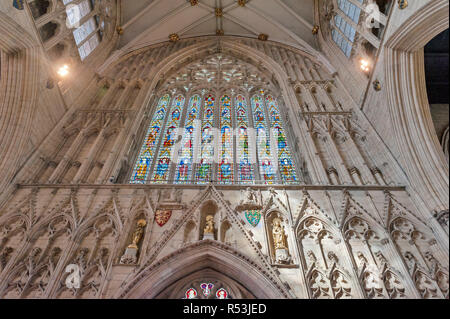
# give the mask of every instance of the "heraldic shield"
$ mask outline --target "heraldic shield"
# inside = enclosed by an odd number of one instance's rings
[[[156,223],[161,227],[165,225],[169,220],[172,214],[172,211],[170,210],[157,210],[155,216]]]
[[[246,210],[245,213],[246,218],[251,225],[255,227],[258,225],[261,219],[261,214],[259,210]]]

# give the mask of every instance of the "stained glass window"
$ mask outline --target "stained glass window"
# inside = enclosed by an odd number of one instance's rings
[[[208,95],[205,99],[205,105],[204,109],[202,126],[201,139],[200,164],[199,162],[197,173],[197,183],[202,184],[210,182],[212,178],[212,172],[214,160],[214,113],[215,99],[212,95]]]
[[[131,183],[144,183],[149,173],[155,153],[156,144],[159,139],[162,128],[167,111],[170,100],[170,96],[166,93],[160,100],[157,106],[145,138],[145,141],[141,149],[140,154],[132,175]]]
[[[270,152],[270,143],[269,132],[265,114],[264,106],[262,97],[259,95],[253,95],[251,102],[253,114],[254,125],[256,132],[257,153],[259,164],[261,177],[265,183],[272,184],[275,179],[275,172],[272,159]]]
[[[270,125],[276,141],[277,142],[278,162],[278,166],[281,177],[284,182],[295,182],[296,178],[295,169],[291,157],[284,129],[282,123],[280,115],[279,108],[277,101],[273,96],[269,95],[266,98],[266,105],[269,111]]]
[[[170,168],[173,157],[172,151],[174,147],[178,134],[178,130],[185,103],[185,99],[183,95],[179,95],[173,100],[168,122],[160,147],[158,159],[156,163],[156,167],[152,178],[154,182],[167,182],[169,178]]]
[[[248,114],[247,107],[247,103],[245,97],[241,95],[238,95],[235,100],[235,105],[237,126],[237,145],[236,149],[237,159],[239,161],[238,165],[238,178],[239,182],[246,183],[252,183],[254,178],[253,177],[252,162],[250,149],[249,128]]]
[[[255,184],[294,183],[298,181],[278,103],[274,96],[261,92],[251,97],[250,103],[241,93],[231,98],[231,94],[225,94],[217,99],[211,94],[201,96],[197,94],[190,97],[188,103],[182,94],[175,95],[172,103],[169,94],[163,96],[158,103],[130,180],[133,183],[166,183],[173,182],[177,184],[206,184],[212,181],[222,184]],[[258,175],[260,180],[255,181]]]
[[[220,121],[221,137],[219,155],[218,178],[219,182],[225,184],[231,184],[233,181],[234,172],[233,157],[233,133],[232,118],[231,99],[228,95],[224,95],[221,99],[220,116]]]
[[[175,180],[176,183],[186,183],[192,180],[192,174],[194,159],[194,150],[196,138],[198,117],[201,107],[201,97],[198,95],[194,95],[190,100],[189,105],[188,114],[185,121],[184,129],[184,133],[182,139],[180,150],[180,155],[177,168]]]

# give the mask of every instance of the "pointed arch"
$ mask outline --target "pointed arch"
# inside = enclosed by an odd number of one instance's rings
[[[195,243],[179,250],[164,258],[159,263],[147,267],[132,277],[127,285],[116,294],[114,298],[128,298],[132,299],[141,298],[153,298],[171,284],[194,272],[206,269],[211,269],[219,272],[231,278],[242,285],[257,298],[272,299],[288,298],[279,284],[265,273],[260,266],[250,259],[228,246],[214,241],[206,240]],[[165,270],[169,264],[172,270],[170,274]]]
[[[169,55],[154,67],[154,73],[152,73],[152,79],[149,83],[149,92],[156,86],[158,86],[156,92],[163,91],[167,86],[171,89],[175,89],[176,83],[171,80],[177,79],[176,72],[182,68],[189,69],[194,64],[203,63],[206,57],[217,55],[231,57],[232,61],[237,61],[246,65],[260,75],[250,79],[248,83],[241,83],[241,88],[234,90],[231,83],[228,90],[210,90],[208,84],[203,88],[208,87],[205,93],[203,90],[201,94],[214,94],[216,107],[220,105],[220,98],[225,95],[231,96],[235,96],[236,93],[245,95],[246,100],[250,98],[248,94],[257,92],[259,86],[263,86],[263,89],[271,92],[271,96],[279,96],[284,86],[287,91],[283,93],[283,98],[287,105],[298,103],[292,100],[296,95],[290,96],[292,89],[289,85],[289,80],[284,69],[284,65],[280,65],[271,57],[257,48],[253,47],[246,43],[235,44],[225,38],[226,44],[221,51],[214,50],[216,42],[209,39],[208,40],[196,43],[188,42],[186,47]],[[194,165],[192,181],[197,184],[201,183],[205,184],[213,179],[219,181],[221,175],[220,164],[220,153],[218,141],[221,138],[216,138],[216,144],[214,155],[218,163],[210,169],[208,163],[201,163],[207,161],[201,157],[200,163]],[[175,173],[174,183],[187,183],[186,181],[178,182],[177,177],[181,169],[185,171],[191,165],[182,165],[179,160],[174,166],[173,170]],[[224,163],[227,172],[233,173],[233,183],[241,183],[238,180],[239,170],[235,167],[231,170],[228,163]],[[276,151],[272,151],[273,155],[262,165],[270,171],[270,167],[278,164],[278,160],[274,161]],[[185,84],[182,89],[191,94],[196,94],[201,87]],[[178,77],[183,81],[191,81],[198,73],[193,73],[185,72]],[[142,49],[128,54],[118,61],[118,63],[137,54],[145,54],[145,51],[150,49]],[[273,169],[275,172],[270,173],[272,180],[267,183],[273,183],[275,179],[279,179],[284,182],[277,170]],[[291,163],[293,168],[296,163],[300,162],[301,155],[291,153],[292,157]],[[280,142],[284,145],[284,136],[290,136],[290,126],[284,128],[286,134],[282,136]],[[217,129],[220,125],[220,119],[214,115],[214,123],[213,127]],[[141,172],[145,171],[147,163],[144,160],[140,165]],[[246,170],[253,169],[257,169],[260,165],[246,165]],[[270,126],[268,121],[265,131],[270,137]],[[253,176],[253,179],[261,180],[265,183],[264,177]],[[294,48],[289,48],[297,53],[294,54],[304,55],[304,52],[297,52]],[[286,157],[283,157],[283,163],[287,163],[287,167],[291,167],[290,163],[286,162]],[[207,176],[200,181],[198,179],[202,173]],[[236,138],[232,138],[233,144],[238,145]],[[151,97],[150,93],[144,98],[148,101]],[[236,160],[233,161],[234,166],[238,166],[239,162]],[[138,127],[139,123],[136,119],[134,127]],[[255,85],[257,78],[262,84]],[[288,123],[294,126],[298,126],[296,122]],[[262,97],[263,103],[265,109],[265,97]],[[276,148],[277,144],[275,140],[272,145]],[[268,112],[266,108],[265,112],[268,120]],[[208,65],[206,65],[205,72],[208,70]],[[255,161],[256,157],[248,160]],[[233,130],[237,123],[233,123]],[[235,159],[237,154],[232,154]],[[217,110],[215,114],[220,114]],[[249,124],[253,127],[253,122]],[[232,73],[231,78],[235,77]],[[246,91],[241,89],[245,87]],[[201,149],[197,151],[202,153]]]

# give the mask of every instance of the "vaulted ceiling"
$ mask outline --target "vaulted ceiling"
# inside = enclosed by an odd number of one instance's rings
[[[210,35],[216,35],[216,30],[223,30],[224,35],[242,36],[256,38],[261,34],[267,34],[270,40],[293,46],[312,54],[316,54],[316,45],[312,31],[314,23],[314,0],[247,0],[246,6],[240,6],[237,0],[198,0],[197,5],[192,5],[190,0],[121,0],[122,20],[121,25],[124,31],[121,36],[118,50],[122,52],[127,52],[157,43],[168,41],[170,34],[176,33],[181,38]],[[222,15],[216,16],[216,8],[221,8]]]

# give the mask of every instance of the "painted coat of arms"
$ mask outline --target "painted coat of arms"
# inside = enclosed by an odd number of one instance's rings
[[[161,227],[165,225],[169,220],[172,214],[172,211],[170,210],[157,210],[155,216],[155,220],[157,224]]]
[[[24,10],[24,7],[23,0],[13,0],[13,7],[14,7],[19,10]]]
[[[248,210],[244,212],[247,220],[252,226],[256,227],[259,223],[261,219],[261,214],[259,210]]]

